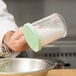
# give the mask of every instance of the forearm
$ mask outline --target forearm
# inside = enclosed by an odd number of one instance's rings
[[[14,33],[12,32],[9,31],[14,31],[15,32],[17,29],[18,28],[15,22],[14,17],[10,14],[8,13],[6,4],[2,1],[4,0],[0,0],[0,52],[2,52],[2,42],[3,40],[6,45],[6,43],[10,38],[10,36]],[[15,57],[17,55],[12,55]]]

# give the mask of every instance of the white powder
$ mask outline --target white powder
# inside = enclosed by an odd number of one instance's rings
[[[40,36],[42,45],[43,46],[47,44],[52,42],[61,38],[65,35],[65,33],[63,29],[60,29],[56,28],[58,29],[54,28],[49,28],[41,29],[37,28],[37,30]]]

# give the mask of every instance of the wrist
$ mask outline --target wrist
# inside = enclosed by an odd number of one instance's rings
[[[2,52],[0,53],[2,57],[11,57],[12,53],[10,49],[9,49],[7,45],[3,44],[2,45]]]
[[[9,31],[11,32],[7,32],[4,37],[2,43],[2,55],[3,57],[7,57],[11,56],[11,52],[12,52],[10,48],[8,46],[8,42],[13,34],[15,32]]]

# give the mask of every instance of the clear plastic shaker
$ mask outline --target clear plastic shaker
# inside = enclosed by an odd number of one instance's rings
[[[56,40],[61,39],[59,38],[64,38],[67,34],[67,32],[66,23],[64,19],[61,15],[57,13],[53,13],[53,14],[49,16],[39,20],[33,23],[32,24],[28,23],[23,26],[24,32],[25,37],[27,42],[29,45],[33,50],[33,51],[37,52],[44,46],[55,41]]]

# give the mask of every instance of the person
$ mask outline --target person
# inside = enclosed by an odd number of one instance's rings
[[[29,47],[25,39],[23,32],[22,27],[18,27],[16,23],[15,22],[13,15],[10,14],[7,10],[7,6],[3,0],[0,0],[0,52],[2,52],[2,46],[3,44],[7,46],[5,47],[8,47],[12,53],[12,56],[15,57],[16,56],[21,52],[25,50],[29,49]]]

